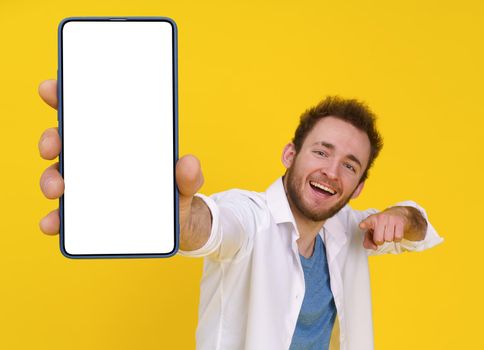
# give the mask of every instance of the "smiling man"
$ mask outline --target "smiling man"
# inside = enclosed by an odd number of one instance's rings
[[[368,255],[426,250],[442,241],[428,221],[424,210],[412,202],[405,202],[380,212],[375,210],[355,211],[346,204],[361,193],[369,171],[382,146],[382,140],[375,126],[375,116],[365,105],[357,101],[330,97],[303,114],[293,140],[283,150],[282,161],[287,170],[284,176],[278,179],[263,193],[232,189],[209,197],[197,193],[204,181],[198,159],[187,155],[178,161],[176,179],[180,194],[180,255],[204,258],[196,349],[275,349],[327,349],[336,318],[340,329],[339,347],[345,350],[373,350],[373,340]],[[63,182],[55,166],[47,169],[42,176],[41,189],[48,198],[57,198],[63,193]],[[52,159],[60,153],[60,144],[57,132],[49,128],[38,143],[43,158]],[[53,211],[40,222],[41,230],[52,235],[59,230],[58,211]],[[56,108],[55,81],[46,81],[39,88],[42,99]]]

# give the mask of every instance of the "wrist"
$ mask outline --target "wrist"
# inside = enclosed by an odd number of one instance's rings
[[[411,241],[420,241],[425,239],[427,228],[427,223],[424,217],[419,210],[413,207],[409,206],[401,207],[406,213],[405,220],[406,218],[406,223],[404,231],[404,238]]]

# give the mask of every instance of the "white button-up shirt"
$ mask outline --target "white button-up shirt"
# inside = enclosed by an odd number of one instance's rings
[[[281,350],[289,348],[305,292],[304,272],[301,265],[297,243],[299,233],[286,196],[281,177],[263,193],[240,190],[230,190],[207,197],[199,195],[209,207],[212,215],[212,227],[209,239],[203,247],[194,251],[178,251],[182,256],[205,257],[200,296],[199,319],[196,337],[197,349],[208,350],[250,349]],[[425,239],[418,242],[403,240],[398,243],[384,243],[377,251],[367,250],[363,247],[364,232],[357,227],[362,220],[378,210],[355,211],[348,204],[334,216],[327,220],[319,233],[325,243],[329,268],[331,288],[338,313],[339,339],[332,339],[332,347],[339,340],[341,350],[373,350],[373,334],[368,255],[425,250],[443,241],[429,222]],[[413,202],[402,202],[397,204],[417,207],[427,220],[426,212]]]

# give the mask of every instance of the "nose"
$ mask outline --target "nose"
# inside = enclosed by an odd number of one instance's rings
[[[325,175],[330,179],[334,180],[338,178],[339,164],[337,163],[339,162],[334,159],[329,159],[324,165],[321,169],[321,172]]]

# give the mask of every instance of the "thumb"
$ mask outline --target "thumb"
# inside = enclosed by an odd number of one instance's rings
[[[376,250],[378,247],[373,240],[372,235],[372,231],[369,230],[365,232],[363,244],[364,248]]]
[[[201,169],[200,161],[195,156],[191,155],[185,155],[177,161],[176,168],[176,183],[181,197],[193,197],[199,190],[202,186],[204,181],[203,176]]]
[[[194,196],[202,186],[204,181],[199,160],[194,155],[186,155],[178,160],[176,166],[176,182],[179,193],[179,216],[181,227],[185,227],[190,221],[192,201]]]

